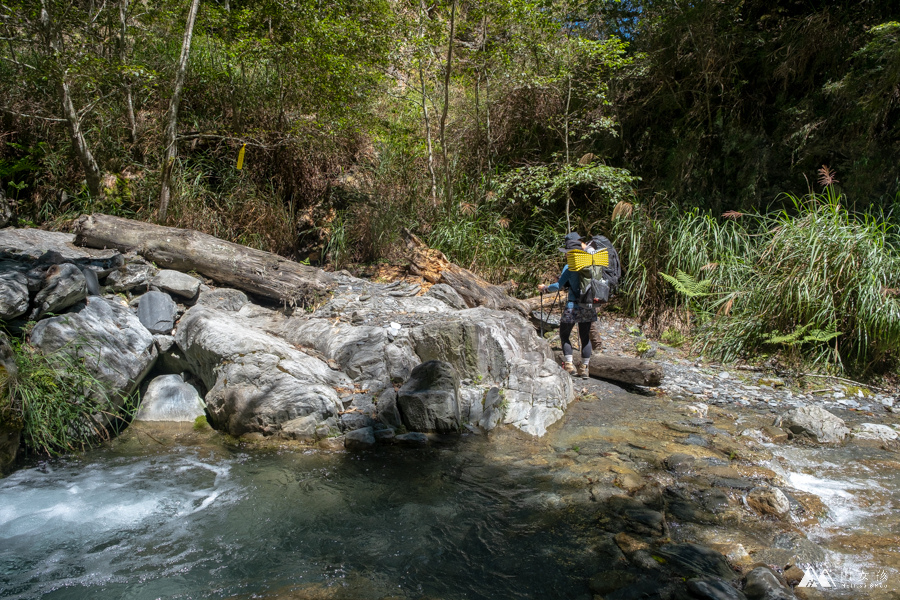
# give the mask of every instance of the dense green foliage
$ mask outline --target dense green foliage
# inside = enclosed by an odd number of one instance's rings
[[[830,186],[821,194],[785,197],[791,208],[763,214],[735,214],[722,222],[697,210],[687,213],[669,212],[658,219],[639,211],[617,222],[617,236],[630,264],[641,263],[641,268],[629,270],[622,289],[635,311],[641,311],[659,334],[670,328],[696,329],[695,346],[728,360],[755,355],[760,352],[785,351],[789,356],[865,374],[892,364],[900,339],[900,236],[897,227],[882,217],[852,214],[845,206],[845,199]]]
[[[627,260],[622,304],[657,330],[686,333],[699,322],[722,338],[714,346],[728,358],[775,346],[862,370],[889,360],[896,316],[872,281],[892,289],[887,272],[896,256],[887,218],[900,196],[900,27],[893,2],[613,0],[263,0],[201,0],[178,117],[175,188],[165,221],[311,262],[341,267],[357,262],[402,259],[401,230],[406,226],[458,262],[496,281],[515,279],[524,294],[556,270],[558,238],[567,229],[614,234]],[[62,222],[86,210],[157,220],[164,129],[190,1],[140,3],[133,0],[13,0],[0,7],[3,44],[0,48],[0,189],[15,202],[18,225]],[[869,240],[854,247],[857,279],[792,271],[814,247],[832,250],[858,239]],[[710,290],[691,298],[692,318],[664,275],[679,279],[678,270]],[[769,314],[754,291],[763,289],[768,281],[785,297],[779,315]],[[830,165],[829,200],[806,198],[822,165]],[[235,167],[240,148],[246,152],[242,171]],[[721,216],[730,210],[747,214],[735,220]]]

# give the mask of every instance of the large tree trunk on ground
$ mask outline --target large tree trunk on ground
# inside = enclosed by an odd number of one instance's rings
[[[649,361],[630,357],[613,357],[595,353],[590,359],[589,368],[589,374],[593,377],[636,385],[655,387],[661,384],[663,373],[662,368],[658,365]]]
[[[96,248],[115,248],[125,252],[134,251],[162,267],[186,271],[195,271],[221,284],[237,288],[257,296],[292,304],[308,304],[318,296],[330,290],[333,280],[330,274],[319,269],[294,262],[271,253],[224,241],[212,236],[191,230],[167,227],[100,214],[82,216],[75,222],[76,244]]]
[[[450,262],[442,252],[427,247],[417,236],[404,229],[404,236],[408,250],[411,273],[422,277],[431,283],[444,283],[456,290],[469,307],[483,306],[500,310],[513,310],[528,317],[530,312],[527,304],[508,295],[503,287],[491,284],[469,271]]]

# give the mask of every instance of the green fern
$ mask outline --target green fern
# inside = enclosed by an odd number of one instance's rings
[[[699,281],[694,277],[677,268],[675,278],[663,272],[658,273],[674,287],[677,292],[691,299],[710,295],[709,290],[713,281],[708,279]]]
[[[794,331],[783,335],[776,331],[769,335],[763,337],[764,343],[771,344],[778,344],[791,346],[808,343],[826,343],[841,335],[841,332],[836,331],[835,325],[831,324],[828,329],[810,329],[812,324],[808,324],[797,327]]]

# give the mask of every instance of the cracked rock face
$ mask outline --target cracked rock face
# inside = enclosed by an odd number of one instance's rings
[[[27,284],[27,279],[23,274],[16,272],[0,273],[0,320],[10,320],[26,313],[29,306],[29,292]]]
[[[319,422],[335,416],[342,408],[336,388],[353,387],[350,378],[341,372],[333,370],[322,360],[303,353],[284,340],[249,325],[239,314],[198,305],[185,312],[178,326],[176,340],[193,372],[200,377],[209,390],[205,400],[214,425],[234,435],[252,432],[273,433],[280,431],[283,425],[298,418],[314,414]]]

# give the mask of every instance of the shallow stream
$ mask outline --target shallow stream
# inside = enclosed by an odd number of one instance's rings
[[[355,455],[306,452],[223,453],[177,447],[148,454],[107,450],[92,452],[80,459],[54,460],[18,471],[0,482],[0,588],[5,598],[224,598],[239,597],[356,598],[413,597],[466,598],[587,597],[585,580],[595,569],[588,549],[577,544],[582,518],[553,508],[553,485],[539,468],[493,464],[484,454],[484,439],[466,439],[452,446],[415,451],[386,449]]]
[[[508,429],[485,436],[470,435],[423,449],[383,447],[357,454],[226,446],[217,433],[187,434],[174,443],[134,428],[112,446],[75,457],[32,463],[0,480],[0,598],[223,599],[227,598],[336,599],[591,598],[590,577],[611,567],[600,551],[622,519],[604,512],[610,504],[594,500],[604,494],[624,494],[628,486],[678,486],[684,479],[652,465],[686,444],[684,406],[661,398],[633,396],[599,383],[593,400],[573,403],[562,422],[540,440]],[[772,458],[764,464],[795,489],[818,495],[824,506],[818,524],[782,523],[752,517],[735,493],[718,523],[679,525],[664,506],[673,542],[738,542],[763,548],[774,545],[773,535],[799,527],[827,552],[820,561],[838,585],[817,598],[900,598],[900,464],[896,453],[866,447],[817,448],[790,443],[765,445]],[[726,427],[731,415],[717,419],[715,427]]]

